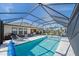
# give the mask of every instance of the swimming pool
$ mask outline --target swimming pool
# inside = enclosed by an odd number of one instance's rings
[[[15,47],[17,57],[18,56],[53,56],[55,52],[55,51],[57,48],[59,41],[60,41],[58,37],[46,37],[48,36],[41,38],[28,42],[18,45]]]

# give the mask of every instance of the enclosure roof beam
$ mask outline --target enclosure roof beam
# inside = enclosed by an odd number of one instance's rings
[[[40,4],[53,11],[63,16],[69,20],[69,18],[61,13],[48,6],[41,3]]]

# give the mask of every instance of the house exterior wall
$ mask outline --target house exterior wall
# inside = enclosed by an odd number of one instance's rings
[[[17,30],[17,34],[19,34],[19,28],[22,28],[23,30],[23,34],[24,36],[24,31],[27,31],[27,34],[30,34],[31,33],[31,29],[37,29],[35,28],[23,26],[19,26],[11,25],[6,25],[5,23],[4,28],[4,35],[9,35],[7,34],[12,33],[12,28],[16,28]]]
[[[30,34],[31,32],[31,28],[27,28],[27,34]]]
[[[12,28],[16,28],[17,30],[17,34],[19,34],[19,28],[22,28],[23,30],[23,34],[24,36],[24,31],[26,31],[27,31],[27,27],[15,26],[10,26],[12,25],[8,26],[10,25],[4,25],[4,35],[9,35],[7,34],[12,33]],[[30,32],[30,29],[29,30]],[[25,29],[26,29],[26,30],[25,30]]]
[[[4,25],[4,36],[10,34],[8,33],[12,33],[12,26]]]

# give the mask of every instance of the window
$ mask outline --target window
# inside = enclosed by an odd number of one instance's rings
[[[24,28],[24,34],[27,34],[27,30],[28,29]]]
[[[23,32],[23,28],[19,28],[19,34],[21,34],[22,36]]]
[[[17,34],[17,28],[13,27],[12,30],[12,32],[13,34]]]

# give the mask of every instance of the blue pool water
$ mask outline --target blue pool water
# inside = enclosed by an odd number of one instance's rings
[[[53,56],[55,52],[56,48],[57,49],[59,41],[59,38],[57,37],[48,37],[50,38],[46,37],[42,37],[44,38],[40,38],[36,40],[28,42],[18,45],[15,47],[17,57],[18,56]]]

